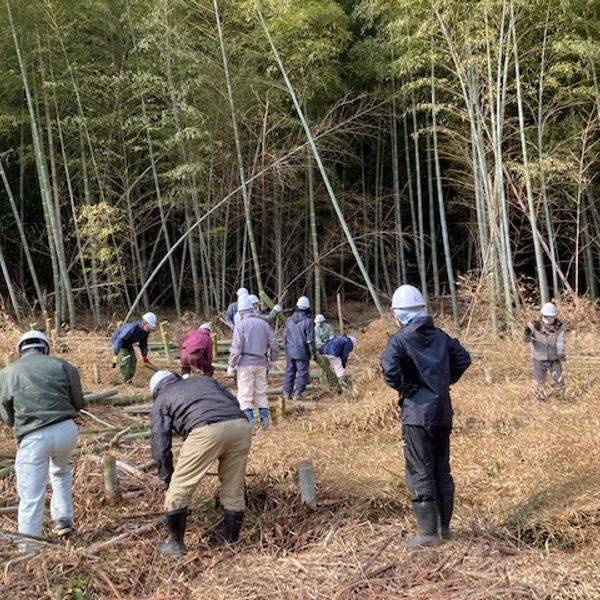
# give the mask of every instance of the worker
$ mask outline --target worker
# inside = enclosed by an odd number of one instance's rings
[[[314,320],[315,328],[315,340],[317,351],[324,344],[335,337],[335,333],[333,328],[326,320],[325,316],[322,314],[317,314]]]
[[[191,367],[195,367],[207,376],[212,377],[214,373],[214,369],[212,365],[213,355],[212,325],[209,323],[203,323],[200,327],[189,332],[180,339],[179,346],[179,355],[182,372],[182,377],[185,379],[189,378],[191,371]]]
[[[113,360],[112,358],[111,368],[115,368],[119,363],[122,379],[125,384],[131,381],[136,371],[137,361],[133,345],[138,343],[144,364],[149,364],[148,353],[148,339],[150,332],[157,328],[157,318],[154,313],[149,312],[144,314],[141,320],[131,323],[124,324],[113,333],[112,338]]]
[[[327,358],[332,369],[340,382],[342,389],[347,389],[349,385],[349,380],[345,373],[345,368],[351,352],[356,348],[357,342],[356,337],[342,335],[331,339],[324,344],[320,349],[320,353]]]
[[[523,335],[524,342],[530,343],[533,369],[533,374],[536,397],[541,400],[545,399],[544,386],[547,371],[551,376],[552,386],[560,399],[564,398],[564,392],[565,384],[562,367],[562,362],[566,360],[565,337],[564,325],[558,318],[557,306],[551,302],[543,304],[540,313],[540,319],[535,320],[526,326]]]
[[[218,459],[218,472],[221,485],[220,502],[224,510],[223,536],[227,542],[234,542],[238,539],[245,509],[244,482],[247,462],[252,436],[248,422],[235,397],[211,377],[197,377],[184,380],[174,373],[165,370],[154,373],[150,380],[150,390],[154,400],[151,415],[152,455],[158,466],[158,475],[166,491],[164,504],[166,520],[170,534],[170,542],[158,544],[161,554],[182,554],[186,552],[184,541],[187,518],[187,508],[198,485],[213,463]],[[184,439],[175,469],[173,466],[172,440],[173,431]]]
[[[232,376],[237,375],[237,396],[240,407],[244,412],[249,422],[253,425],[254,415],[254,405],[258,407],[262,430],[269,429],[269,411],[267,374],[269,369],[277,359],[278,353],[278,342],[272,329],[268,322],[255,313],[251,296],[246,296],[240,299],[238,305],[240,320],[234,329],[228,364],[228,375]]]
[[[449,458],[453,411],[450,396],[450,386],[458,381],[471,363],[470,356],[458,341],[434,326],[433,318],[427,314],[423,295],[412,285],[402,285],[393,294],[392,311],[400,330],[390,337],[380,361],[385,382],[399,392],[399,408],[401,413],[403,444],[406,466],[406,481],[413,494],[413,506],[417,521],[417,534],[403,542],[408,548],[435,544],[449,537],[449,526],[454,506],[454,484],[450,469]]]
[[[250,294],[250,298],[252,303],[255,314],[259,316],[264,319],[270,323],[274,321],[277,316],[282,310],[283,307],[279,304],[274,305],[273,309],[270,310],[261,308],[259,297],[254,294]]]
[[[231,303],[228,307],[225,314],[225,322],[232,331],[235,324],[235,316],[238,311],[238,303],[241,297],[249,295],[248,290],[244,287],[240,287],[236,293],[237,301]]]
[[[310,301],[305,295],[298,299],[295,312],[287,319],[283,334],[286,359],[286,368],[284,377],[283,392],[286,399],[292,399],[292,392],[295,400],[302,400],[303,393],[308,383],[309,375],[309,364],[311,358],[316,359],[314,323],[310,313]]]
[[[21,336],[17,344],[19,359],[0,371],[0,421],[14,429],[17,445],[15,468],[19,499],[18,514],[18,532],[41,537],[47,484],[49,476],[52,489],[50,508],[53,525],[53,533],[60,537],[70,535],[73,525],[72,474],[71,458],[77,442],[78,429],[73,417],[85,406],[79,374],[76,368],[65,360],[50,355],[51,344],[47,337],[41,331],[30,331]],[[40,548],[33,542],[26,541],[21,545],[21,549],[34,552]]]

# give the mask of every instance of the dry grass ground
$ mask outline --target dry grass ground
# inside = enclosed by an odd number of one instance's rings
[[[247,480],[249,508],[240,543],[227,547],[218,541],[220,512],[213,505],[217,478],[209,476],[198,492],[186,539],[191,552],[183,558],[161,558],[154,546],[165,533],[161,522],[152,526],[153,519],[160,518],[162,495],[151,470],[146,477],[121,476],[126,497],[116,506],[104,505],[101,469],[87,453],[99,442],[98,423],[85,417],[80,440],[84,454],[76,460],[74,486],[78,531],[67,544],[52,545],[32,560],[10,563],[19,553],[0,535],[0,598],[201,598],[205,599],[296,598],[409,598],[428,599],[521,598],[600,599],[600,346],[593,314],[587,307],[585,316],[572,312],[572,321],[583,325],[576,337],[569,334],[566,401],[537,402],[530,395],[530,366],[527,347],[517,339],[492,340],[471,328],[464,342],[474,356],[473,366],[453,391],[456,416],[452,444],[457,499],[454,540],[435,548],[408,553],[400,541],[414,526],[404,476],[394,393],[383,385],[377,370],[378,357],[394,325],[378,319],[358,333],[360,346],[349,364],[354,378],[353,394],[343,397],[320,391],[318,403],[307,403],[267,433],[255,435]],[[92,363],[97,356],[103,366],[110,359],[106,341],[95,335],[66,335],[64,356],[82,369],[85,390],[105,388],[117,381],[115,372],[101,370],[102,384],[94,385]],[[312,460],[316,471],[320,504],[317,513],[307,514],[300,509],[295,470],[302,460]],[[148,439],[125,442],[115,451],[120,458],[139,467],[150,459]],[[117,427],[144,424],[147,417],[124,414],[119,408],[92,407],[93,415]],[[17,503],[13,474],[0,480],[0,497],[4,506]],[[89,556],[98,543],[150,523],[146,530]],[[0,350],[0,363],[10,360],[17,332],[6,328]],[[134,383],[122,395],[144,394],[148,373],[140,368]],[[0,455],[15,451],[9,430],[0,431]],[[15,530],[16,515],[0,515],[0,528]],[[493,368],[495,384],[484,383],[484,368]],[[173,328],[178,334],[190,320]]]

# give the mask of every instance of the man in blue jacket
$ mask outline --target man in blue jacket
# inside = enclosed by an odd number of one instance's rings
[[[450,385],[457,382],[471,363],[470,356],[458,341],[434,326],[432,317],[427,314],[423,295],[414,286],[402,285],[394,292],[391,309],[401,330],[390,337],[380,360],[385,382],[400,393],[399,405],[401,412],[407,484],[414,494],[413,503],[417,521],[417,535],[403,542],[408,548],[435,544],[448,537],[454,499],[454,484],[449,465],[450,441],[453,414],[450,397]]]
[[[309,379],[309,367],[310,359],[316,357],[314,323],[310,313],[310,302],[307,297],[303,296],[298,299],[295,312],[287,319],[283,335],[286,358],[286,367],[283,386],[283,391],[286,398],[291,399],[293,391],[295,400],[301,400]]]
[[[332,369],[340,381],[343,388],[347,388],[349,381],[345,374],[345,368],[350,354],[356,346],[357,342],[356,337],[342,335],[331,339],[321,346],[319,352],[327,358]]]
[[[141,320],[133,323],[125,323],[113,333],[112,338],[113,360],[112,358],[111,368],[115,368],[119,362],[123,382],[127,383],[131,381],[136,371],[137,361],[133,347],[134,344],[139,344],[140,350],[144,363],[150,363],[147,357],[148,351],[148,338],[151,331],[156,329],[157,325],[157,318],[154,313],[150,312],[144,314]]]

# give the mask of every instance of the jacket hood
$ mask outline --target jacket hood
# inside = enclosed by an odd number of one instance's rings
[[[303,309],[297,308],[293,314],[288,318],[291,320],[297,323],[305,319],[310,318],[310,309]]]

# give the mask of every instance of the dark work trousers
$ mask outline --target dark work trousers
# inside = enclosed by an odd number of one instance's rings
[[[287,358],[286,368],[284,376],[283,390],[285,394],[291,394],[294,389],[294,382],[295,384],[295,394],[301,395],[308,384],[309,376],[309,367],[310,359],[297,359]]]
[[[433,500],[439,497],[452,495],[454,491],[454,482],[451,474],[449,461],[450,455],[450,440],[451,426],[428,427],[411,425],[403,425],[402,429],[403,437],[403,447],[406,463],[406,478],[408,487],[413,491],[415,501],[422,501]]]

